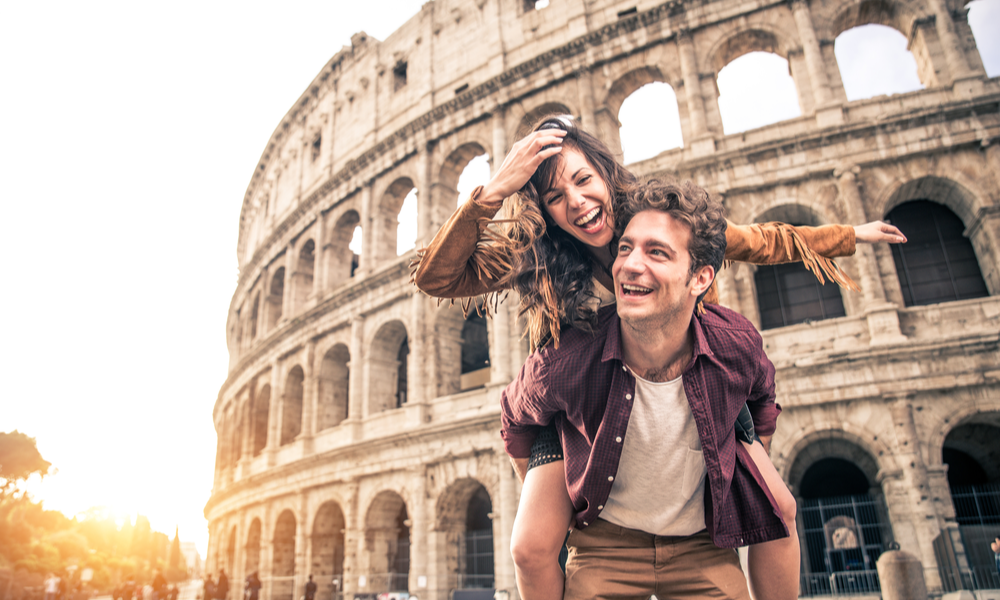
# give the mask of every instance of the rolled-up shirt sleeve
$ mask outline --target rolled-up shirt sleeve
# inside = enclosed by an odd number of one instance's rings
[[[546,393],[547,385],[545,378],[547,371],[537,352],[529,358],[516,377],[501,394],[501,434],[507,454],[512,458],[523,459],[530,457],[531,448],[540,427],[549,424],[558,410]]]
[[[756,374],[747,403],[758,435],[765,436],[773,435],[776,429],[776,422],[781,409],[780,405],[776,403],[775,382],[775,368],[763,349],[762,338],[758,332],[753,331],[756,354]]]

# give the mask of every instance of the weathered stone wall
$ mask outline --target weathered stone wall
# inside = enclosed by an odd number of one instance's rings
[[[943,590],[933,543],[957,525],[941,451],[956,426],[1000,427],[999,367],[1000,292],[1000,81],[987,78],[959,1],[840,2],[554,0],[538,11],[525,0],[433,0],[384,42],[360,33],[324,67],[274,131],[249,182],[241,215],[238,253],[240,276],[227,323],[231,369],[213,410],[219,441],[215,486],[206,510],[211,532],[208,569],[224,567],[237,582],[259,566],[266,600],[294,598],[310,571],[330,580],[329,556],[344,556],[338,589],[350,594],[376,592],[406,527],[411,547],[408,586],[413,595],[442,599],[462,584],[459,545],[469,500],[482,486],[492,502],[496,588],[515,591],[508,544],[519,490],[498,436],[498,395],[527,354],[511,299],[489,323],[490,384],[461,392],[462,311],[419,295],[407,281],[410,253],[396,257],[396,215],[411,188],[418,193],[417,244],[426,243],[457,205],[457,178],[471,158],[486,152],[496,161],[539,115],[568,112],[618,150],[618,113],[625,98],[648,82],[667,82],[677,94],[684,146],[629,167],[639,174],[676,173],[721,194],[734,222],[785,220],[809,225],[868,222],[909,200],[928,199],[946,206],[964,222],[990,297],[906,308],[889,248],[860,246],[856,256],[839,262],[864,290],[842,295],[847,316],[767,330],[764,343],[778,370],[778,394],[784,409],[774,441],[773,461],[795,493],[808,467],[827,456],[841,457],[859,467],[885,500],[892,537],[922,561],[931,593]],[[803,116],[739,134],[723,135],[716,83],[718,72],[734,58],[760,49],[788,59]],[[847,103],[832,46],[837,34],[865,22],[889,25],[907,36],[925,90]],[[721,300],[761,325],[752,265],[736,265],[720,274]],[[356,270],[348,245],[355,227],[362,227],[363,247]],[[405,390],[400,390],[400,347],[406,343]]]

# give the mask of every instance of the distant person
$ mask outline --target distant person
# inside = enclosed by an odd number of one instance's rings
[[[991,544],[991,548],[994,553],[995,557],[995,564],[997,571],[998,575],[1000,575],[1000,537],[996,537],[995,540]]]
[[[57,599],[62,600],[66,597],[68,589],[65,577],[57,577]]]
[[[178,600],[179,595],[179,591],[176,585],[172,585],[168,588],[167,597],[168,600]]]
[[[228,594],[229,586],[228,578],[224,569],[220,569],[214,597],[220,600],[225,600]]]
[[[257,571],[252,571],[247,577],[245,583],[245,593],[244,593],[246,600],[258,600],[259,591],[262,586],[258,576]]]
[[[152,588],[154,596],[154,600],[165,600],[166,589],[167,587],[167,582],[160,569],[155,569],[152,584]]]
[[[44,600],[56,600],[59,590],[60,578],[56,577],[55,574],[50,572],[44,582]]]
[[[313,580],[313,576],[310,574],[308,577],[308,581],[305,585],[305,600],[314,600],[316,593],[317,589],[317,585]]]
[[[212,578],[211,574],[207,574],[203,586],[203,600],[212,600],[215,596],[216,588],[216,584]]]

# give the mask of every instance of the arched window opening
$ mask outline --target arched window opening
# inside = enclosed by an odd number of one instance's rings
[[[343,581],[345,550],[345,536],[346,524],[342,510],[336,502],[326,502],[320,508],[315,516],[312,540],[312,559],[311,572],[318,586],[317,600],[336,600],[343,589]]]
[[[275,272],[272,278],[268,298],[268,331],[273,330],[277,325],[282,315],[285,272],[285,267],[280,267]]]
[[[820,283],[814,274],[810,272],[800,262],[774,265],[758,265],[754,276],[761,319],[762,330],[846,316],[840,289],[832,282]]]
[[[887,513],[880,489],[871,482],[878,465],[868,453],[853,444],[837,439],[817,441],[805,448],[792,466],[790,476],[797,479],[799,538],[803,545],[802,584],[801,595],[808,596],[843,594],[848,588],[853,594],[879,592],[879,583],[876,571],[876,561],[891,538]]]
[[[644,85],[627,97],[621,105],[618,118],[621,124],[620,135],[625,164],[627,164],[651,158],[667,150],[683,147],[683,139],[677,97],[672,87],[668,83],[655,82]]]
[[[397,381],[395,399],[396,397],[396,408],[402,407],[407,401],[408,379],[407,375],[409,348],[407,339],[405,337],[400,346],[397,356],[398,367],[397,368]]]
[[[471,159],[463,170],[458,179],[456,188],[458,192],[458,203],[469,196],[474,189],[478,186],[487,184],[491,177],[490,158],[488,154],[481,154]]]
[[[276,600],[293,600],[294,593],[296,520],[291,511],[285,510],[279,517],[274,531],[271,588],[271,599]]]
[[[965,224],[949,209],[943,205],[926,200],[914,200],[899,205],[886,216],[886,220],[900,228],[908,238],[907,243],[891,245],[905,306],[926,305],[989,296],[972,244],[964,235]]]
[[[348,247],[351,252],[350,277],[354,277],[356,272],[360,265],[360,258],[362,253],[363,241],[363,232],[361,226],[356,226],[353,231],[350,243]]]
[[[294,305],[297,309],[301,309],[306,303],[313,289],[315,259],[316,255],[315,248],[315,242],[310,239],[304,243],[299,253],[299,257],[296,264],[296,269],[292,278]]]
[[[1000,36],[996,35],[997,23],[1000,23],[1000,3],[984,0],[976,0],[968,4],[968,22],[971,29],[985,69],[987,76],[992,78],[1000,75]]]
[[[486,318],[472,310],[466,319],[462,329],[461,364],[461,376],[460,387],[462,391],[486,385],[490,380],[490,366],[488,332]]]
[[[336,426],[348,417],[349,379],[349,372],[350,354],[348,348],[341,343],[332,348],[324,355],[321,365],[318,384],[319,390],[317,424],[317,429],[321,430]]]
[[[741,132],[802,116],[795,84],[790,74],[788,61],[776,54],[765,52],[751,52],[734,59],[719,71],[717,81],[719,92],[718,102],[725,134]]]
[[[253,411],[252,433],[253,439],[253,456],[259,456],[265,447],[267,442],[268,420],[269,415],[271,390],[270,385],[264,385],[252,401]]]
[[[370,552],[367,592],[375,594],[393,592],[408,592],[410,564],[410,523],[405,503],[399,495],[390,491],[383,491],[373,501],[366,518],[364,547]]]
[[[259,570],[260,556],[261,528],[261,524],[260,520],[255,518],[250,525],[245,548],[245,559],[244,572],[248,575]]]
[[[250,332],[251,340],[256,339],[257,333],[257,324],[259,312],[259,303],[260,297],[258,293],[254,298],[250,318]]]
[[[329,241],[324,248],[326,279],[322,284],[329,289],[336,289],[348,282],[358,268],[362,242],[361,236],[360,217],[356,211],[350,210],[340,217],[330,232]]]
[[[464,539],[464,576],[460,586],[465,588],[494,589],[494,564],[493,545],[492,504],[486,489],[480,485],[469,501],[466,516],[466,529]]]
[[[918,75],[917,65],[913,55],[909,50],[907,38],[891,27],[875,24],[867,24],[844,31],[835,40],[835,54],[848,101],[859,100],[876,96],[911,92],[925,88]]]
[[[397,217],[396,250],[396,255],[400,256],[416,247],[417,229],[417,191],[414,187],[405,197]]]
[[[292,443],[302,430],[302,417],[304,372],[300,366],[294,366],[288,374],[282,401],[282,414],[280,446]]]
[[[950,536],[941,536],[935,540],[935,550],[947,558],[940,567],[946,590],[992,588],[1000,584],[989,545],[1000,532],[1000,413],[980,413],[950,431],[942,445],[942,461],[948,466],[947,477],[965,556],[970,570],[960,569],[957,560],[949,560],[957,553]],[[970,587],[970,577],[976,581],[977,588]]]

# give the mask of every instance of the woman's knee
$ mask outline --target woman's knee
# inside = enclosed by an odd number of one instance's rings
[[[521,570],[531,570],[545,566],[558,560],[558,556],[565,539],[566,532],[557,530],[549,524],[543,524],[539,523],[537,527],[523,521],[516,521],[511,540],[511,554],[515,564]]]

